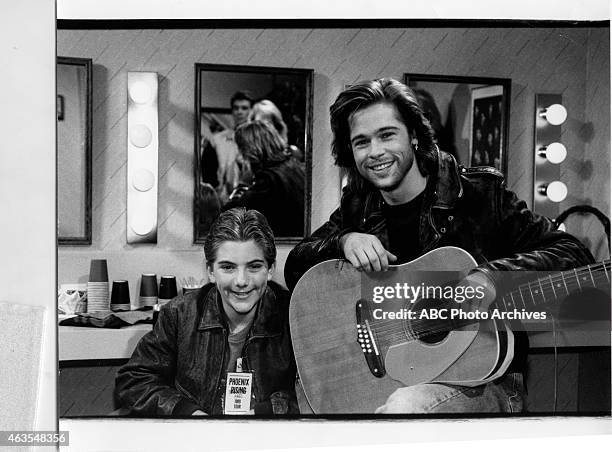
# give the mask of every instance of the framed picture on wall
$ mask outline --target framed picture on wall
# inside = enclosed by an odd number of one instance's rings
[[[505,123],[503,101],[503,87],[499,85],[472,88],[471,93],[471,115],[470,154],[469,161],[471,166],[491,166],[503,172],[504,159],[503,150]]]
[[[493,166],[507,176],[507,158],[509,121],[510,115],[511,79],[505,78],[480,77],[440,74],[423,74],[405,73],[404,82],[413,90],[433,128],[437,143],[440,149],[454,156],[458,163],[468,167],[472,166],[487,165]],[[488,103],[495,101],[495,115],[492,138],[494,142],[486,156],[486,163],[481,154],[481,148],[476,152],[476,135],[474,128],[482,118],[475,118],[475,108],[488,115]],[[483,147],[487,142],[488,136],[481,128],[480,133]]]

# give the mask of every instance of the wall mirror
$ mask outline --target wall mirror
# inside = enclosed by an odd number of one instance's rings
[[[90,245],[92,240],[91,223],[91,213],[92,187],[91,183],[92,127],[92,60],[83,58],[57,57],[57,173],[58,245]]]
[[[502,78],[417,74],[405,73],[404,82],[415,91],[435,132],[439,148],[454,155],[458,162],[466,166],[493,166],[507,176],[507,159],[511,80]]]
[[[309,233],[311,194],[311,152],[313,70],[303,69],[207,64],[195,63],[195,175],[194,212],[194,243],[203,243],[212,223],[220,212],[228,208],[240,206],[258,210],[265,215],[279,243],[294,243]],[[234,128],[253,120],[263,121],[267,125],[253,130],[241,151],[234,139]],[[251,148],[265,147],[264,152],[242,152],[247,144]],[[269,146],[272,136],[273,141],[283,146]]]

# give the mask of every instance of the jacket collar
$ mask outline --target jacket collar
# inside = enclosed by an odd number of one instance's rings
[[[436,152],[438,165],[438,169],[436,175],[431,175],[430,180],[432,187],[435,187],[433,193],[433,202],[432,207],[436,208],[449,209],[453,207],[458,199],[462,197],[463,193],[463,189],[460,177],[458,164],[453,156],[445,152],[441,151],[436,147]],[[432,188],[428,187],[429,191]]]
[[[258,304],[256,313],[251,330],[251,336],[261,336],[266,337],[279,335],[282,331],[282,318],[273,288],[277,285],[273,282],[269,282],[262,298]],[[227,320],[223,311],[221,299],[215,284],[209,283],[200,290],[197,301],[201,308],[197,311],[202,313],[197,330],[204,330],[220,328],[228,330]]]

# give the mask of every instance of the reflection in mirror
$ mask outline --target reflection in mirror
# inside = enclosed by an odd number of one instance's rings
[[[196,63],[196,97],[195,176],[196,180],[194,198],[194,243],[202,243],[212,223],[222,210],[234,207],[257,209],[265,215],[279,243],[294,243],[309,233],[310,215],[312,103],[313,70],[264,67],[203,64]]]
[[[92,60],[83,58],[57,57],[57,192],[58,224],[58,245],[90,245],[92,238],[91,229],[91,94]]]
[[[417,74],[404,74],[405,83],[413,89],[434,129],[439,148],[455,156],[458,162],[466,166],[493,166],[507,176],[507,156],[511,79],[495,78]]]

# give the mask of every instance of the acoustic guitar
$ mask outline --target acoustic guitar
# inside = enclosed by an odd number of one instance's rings
[[[513,357],[514,338],[505,318],[480,318],[476,311],[465,304],[453,319],[448,313],[459,305],[453,300],[430,298],[393,300],[397,309],[392,309],[389,301],[375,302],[376,287],[399,287],[396,296],[405,287],[451,287],[466,276],[477,264],[471,255],[460,248],[444,247],[432,251],[409,263],[391,267],[387,272],[360,272],[345,260],[329,260],[318,264],[305,273],[295,287],[290,304],[290,324],[293,346],[304,397],[300,397],[300,411],[326,414],[373,413],[397,388],[428,382],[442,382],[473,386],[493,379],[503,374]],[[500,312],[534,312],[536,307],[587,287],[610,286],[609,261],[551,275],[526,283],[498,298],[491,307]],[[383,311],[390,312],[395,318],[384,317]],[[440,311],[446,313],[445,318],[435,318]]]

